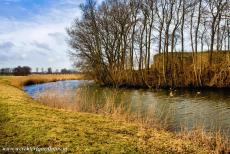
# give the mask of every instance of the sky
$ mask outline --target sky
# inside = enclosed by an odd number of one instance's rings
[[[79,8],[79,4],[84,3],[84,0],[0,0],[0,68],[7,67],[15,67],[19,65],[24,66],[30,66],[34,72],[36,68],[42,68],[46,69],[51,66],[53,70],[65,68],[69,69],[73,68],[72,63],[68,55],[69,47],[67,42],[68,36],[66,32],[66,28],[70,26],[74,19],[81,16],[81,12]]]

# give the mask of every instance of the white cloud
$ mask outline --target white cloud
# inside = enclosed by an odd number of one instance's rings
[[[14,67],[18,65],[28,65],[34,68],[39,67],[53,67],[53,69],[66,67],[70,68],[72,66],[67,53],[68,49],[67,41],[66,43],[67,35],[65,29],[69,26],[75,17],[80,17],[80,11],[78,7],[80,2],[76,0],[59,0],[57,1],[52,1],[53,3],[50,8],[45,9],[38,14],[35,14],[26,20],[12,18],[1,16],[0,18],[1,22],[0,27],[0,67]],[[6,0],[9,2],[14,0]]]

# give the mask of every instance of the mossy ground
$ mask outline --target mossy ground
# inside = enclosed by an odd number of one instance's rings
[[[87,113],[79,113],[67,111],[59,109],[54,109],[40,104],[31,98],[17,86],[12,86],[13,81],[19,79],[16,77],[0,77],[0,153],[3,152],[1,148],[14,147],[62,147],[68,149],[67,153],[212,153],[207,148],[200,145],[189,140],[184,140],[172,133],[161,130],[146,128],[134,123],[128,123],[124,121],[116,120],[110,117]]]

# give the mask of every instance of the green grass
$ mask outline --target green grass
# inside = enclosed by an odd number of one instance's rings
[[[11,147],[52,147],[60,147],[67,148],[69,153],[104,153],[108,152],[117,153],[210,153],[209,149],[197,143],[194,143],[190,140],[182,139],[175,134],[161,130],[157,130],[153,128],[146,128],[134,123],[128,123],[124,121],[114,119],[110,117],[87,113],[79,113],[67,111],[59,109],[54,109],[40,104],[31,98],[23,91],[19,87],[11,85],[13,80],[17,80],[17,77],[0,77],[0,154],[2,149],[2,148]]]

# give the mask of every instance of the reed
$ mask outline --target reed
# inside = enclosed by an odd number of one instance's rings
[[[141,105],[136,112],[132,112],[131,108],[132,108],[131,104],[125,104],[125,101],[118,104],[116,102],[116,97],[117,93],[114,91],[113,95],[106,96],[104,104],[99,104],[96,99],[93,101],[89,101],[88,96],[81,93],[87,92],[83,89],[79,88],[75,96],[77,99],[73,99],[72,96],[71,91],[66,90],[63,94],[63,91],[60,98],[60,91],[56,91],[52,90],[41,93],[36,98],[42,103],[51,107],[59,108],[69,110],[76,112],[87,112],[94,113],[111,117],[115,120],[138,124],[141,128],[154,128],[158,130],[168,130],[169,126],[168,122],[170,119],[169,114],[164,115],[165,117],[160,120],[156,117],[155,106],[150,106],[144,115],[141,111]],[[194,129],[190,130],[185,126],[181,127],[181,131],[175,134],[181,139],[189,140],[201,146],[207,147],[210,151],[214,151],[214,153],[226,153],[230,151],[230,145],[228,139],[219,131],[214,132],[210,132],[206,131],[203,125],[200,124],[194,127]],[[78,100],[76,101],[73,102],[73,100]],[[92,94],[92,96],[96,94]],[[140,105],[142,104],[140,101]]]
[[[215,151],[215,153],[220,154],[224,153],[229,153],[230,151],[230,142],[227,136],[223,134],[220,129],[215,131],[206,131],[204,125],[200,124],[196,126],[194,126],[194,128],[189,130],[189,129],[183,126],[181,129],[181,130],[177,135],[182,139],[187,139],[199,144],[199,145],[207,147],[211,150]]]
[[[41,83],[52,82],[62,80],[76,80],[85,79],[85,76],[82,74],[47,74],[45,75],[39,75],[21,76],[13,76],[1,77],[4,79],[10,82],[10,84],[16,87],[21,88],[26,85],[37,84]]]
[[[115,119],[132,123],[134,122],[139,124],[143,126],[144,127],[153,127],[159,129],[166,129],[169,127],[168,126],[167,122],[169,118],[166,115],[163,119],[163,116],[159,121],[155,114],[154,106],[149,107],[144,113],[141,110],[141,101],[140,104],[140,109],[139,107],[137,111],[132,111],[132,104],[122,101],[118,104],[116,103],[117,93],[115,89],[113,94],[108,96],[105,96],[105,102],[100,104],[97,100],[93,101],[88,99],[88,96],[84,94],[82,96],[82,93],[86,92],[87,89],[83,89],[79,88],[77,92],[74,94],[69,90],[62,91],[56,90],[47,90],[36,95],[36,99],[43,104],[52,107],[62,109],[64,109],[76,112],[86,112],[99,114],[112,117]],[[92,94],[92,97],[94,97],[95,94]]]

